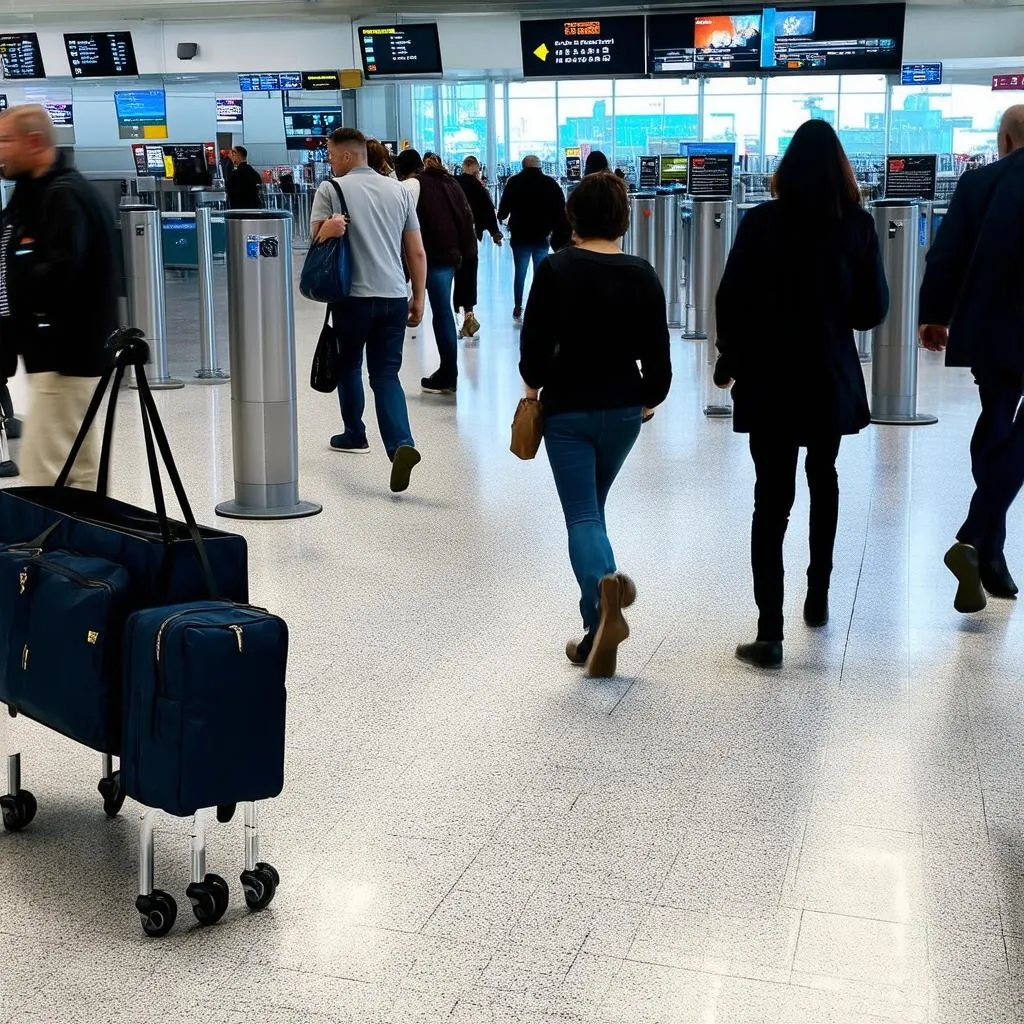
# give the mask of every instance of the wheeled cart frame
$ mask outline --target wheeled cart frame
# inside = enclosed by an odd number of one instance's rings
[[[228,822],[235,812],[233,807],[200,810],[194,815],[191,839],[191,883],[185,891],[200,924],[214,924],[222,918],[229,905],[229,886],[223,878],[206,872],[206,831],[210,816]],[[141,819],[139,845],[139,894],[135,902],[145,933],[152,937],[162,937],[170,931],[177,917],[177,905],[170,893],[154,888],[154,837],[159,809],[146,809]],[[245,841],[244,869],[240,876],[246,904],[251,911],[263,910],[273,900],[280,882],[279,874],[274,867],[259,860],[259,835],[257,805],[251,802],[243,805]],[[19,831],[31,823],[37,812],[37,799],[21,786],[21,753],[9,753],[7,757],[7,794],[0,797],[3,826],[6,831]],[[108,754],[102,754],[102,776],[98,785],[106,815],[112,819],[119,814],[125,799],[120,772],[114,768],[114,758]]]

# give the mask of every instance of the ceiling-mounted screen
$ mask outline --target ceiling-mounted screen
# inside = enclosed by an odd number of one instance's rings
[[[136,57],[130,31],[116,32],[63,34],[72,77],[79,78],[138,76]]]
[[[901,74],[901,84],[905,86],[922,85],[941,85],[943,64],[939,63],[907,64],[902,65]]]
[[[442,74],[443,70],[438,32],[436,23],[381,26],[359,26],[359,42],[364,71],[368,79],[392,76],[434,76]]]
[[[114,99],[120,139],[166,139],[168,135],[166,107],[166,98],[163,90],[139,90],[135,91],[115,91]]]
[[[344,121],[342,111],[337,109],[316,109],[291,107],[284,110],[284,120],[286,148],[292,150],[317,150],[326,147],[328,136],[343,125]]]
[[[301,72],[302,88],[305,91],[336,90],[340,89],[340,81],[339,70],[329,71]]]
[[[644,75],[646,68],[645,18],[641,15],[607,17],[578,17],[521,21],[520,26],[524,75],[528,78],[552,78]]]
[[[215,101],[216,107],[216,119],[218,124],[242,123],[244,118],[244,109],[242,97],[217,97]]]
[[[40,79],[45,77],[44,69],[38,35],[29,31],[28,33],[9,33],[0,35],[0,66],[2,66],[3,76],[8,79]]]
[[[764,8],[763,17],[761,65],[765,71],[800,73],[897,73],[901,70],[905,19],[905,3],[805,7],[800,9]]]
[[[760,71],[762,37],[761,33],[762,17],[760,12],[744,13],[699,14],[694,17],[694,31],[695,69],[699,72],[714,72],[718,71],[755,74]]]
[[[298,90],[302,88],[302,72],[288,72],[272,73],[262,72],[241,74],[238,76],[240,92],[262,92]]]
[[[62,127],[70,127],[74,126],[73,104],[70,102],[43,100],[43,105],[47,111],[54,126],[59,128]]]

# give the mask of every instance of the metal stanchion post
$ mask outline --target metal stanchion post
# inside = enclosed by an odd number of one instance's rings
[[[232,426],[235,499],[218,505],[217,515],[239,519],[288,519],[314,515],[322,511],[322,505],[300,501],[298,483],[298,439],[292,263],[292,217],[286,211],[240,210],[226,212],[230,351],[232,371]]]
[[[873,204],[873,215],[881,249],[885,274],[890,287],[890,306],[887,318],[873,331],[873,353],[871,414],[873,423],[895,425],[932,424],[937,422],[936,416],[917,412],[918,345],[917,305],[920,208],[918,203],[901,200],[882,200]]]
[[[212,209],[208,206],[203,205],[196,208],[196,221],[198,264],[199,304],[199,319],[201,354],[201,363],[194,375],[198,383],[211,384],[221,384],[230,381],[230,376],[218,366],[215,315],[215,300],[213,274]]]
[[[183,388],[183,382],[170,376],[168,364],[166,323],[166,306],[160,213],[155,206],[146,204],[121,206],[121,230],[124,255],[129,317],[133,326],[143,331],[150,348],[152,369],[148,382],[153,390],[169,390]]]

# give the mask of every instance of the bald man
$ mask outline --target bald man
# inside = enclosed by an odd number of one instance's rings
[[[0,117],[0,171],[17,183],[0,222],[0,334],[4,349],[22,356],[27,372],[29,399],[22,438],[21,466],[24,483],[45,487],[54,484],[74,443],[99,376],[107,366],[106,341],[117,325],[117,299],[112,218],[99,195],[57,150],[55,128],[42,105],[14,106]],[[72,487],[92,488],[96,486],[99,441],[92,435],[79,457],[69,480]]]
[[[1004,558],[1007,512],[1024,483],[1024,413],[1020,404],[1024,393],[1024,104],[1006,110],[998,130],[999,161],[963,175],[929,254],[919,305],[920,340],[927,349],[946,352],[946,365],[971,369],[979,389],[981,412],[971,443],[972,469],[976,487],[967,517],[944,561],[959,583],[953,607],[966,614],[983,610],[989,596],[1013,600],[1019,591]]]

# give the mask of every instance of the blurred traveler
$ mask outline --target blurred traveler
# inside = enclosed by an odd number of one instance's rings
[[[258,171],[247,162],[248,152],[245,146],[235,146],[231,151],[231,158],[234,169],[225,184],[229,208],[234,209],[259,209],[263,207],[262,192],[262,180]]]
[[[367,138],[368,163],[371,168],[383,176],[394,177],[395,175],[391,154],[383,143],[375,139]]]
[[[607,157],[602,151],[594,150],[588,154],[584,166],[584,176],[596,173],[608,172],[611,168]]]
[[[807,448],[805,466],[810,495],[810,557],[804,619],[811,628],[825,626],[829,613],[828,598],[839,509],[839,488],[835,465],[843,435],[856,434],[871,422],[867,397],[853,331],[875,328],[888,311],[889,294],[872,217],[860,208],[860,193],[851,167],[835,131],[823,120],[811,120],[797,130],[772,180],[773,201],[749,210],[743,218],[716,299],[718,361],[714,382],[733,389],[735,431],[747,434],[756,474],[751,540],[754,595],[759,614],[756,642],[738,646],[736,657],[759,667],[778,667],[782,663],[784,584],[783,543],[795,494],[799,448]],[[801,229],[812,222],[814,232]]]
[[[3,216],[0,249],[0,331],[6,364],[21,354],[28,374],[29,404],[24,424],[21,461],[24,483],[35,486],[52,486],[59,475],[79,430],[98,380],[109,364],[106,342],[118,324],[114,241],[110,215],[102,198],[57,150],[56,131],[44,106],[26,105],[13,108],[0,116],[0,163],[4,177],[17,183]],[[87,489],[96,487],[99,449],[97,434],[92,431],[70,476],[69,485]]]
[[[422,389],[429,394],[455,394],[457,390],[458,366],[458,335],[452,304],[455,273],[465,260],[476,260],[477,244],[473,224],[473,214],[462,190],[437,157],[431,154],[423,161],[416,150],[407,149],[396,158],[396,171],[400,180],[414,198],[427,257],[427,288],[431,309],[433,331],[440,358],[440,367],[435,373],[421,380]]]
[[[481,164],[475,156],[467,156],[462,163],[462,173],[455,178],[465,194],[471,210],[478,242],[482,242],[485,231],[490,235],[495,245],[502,246],[503,237],[498,226],[495,207],[488,190],[481,181]],[[479,334],[481,326],[474,312],[478,297],[477,287],[479,263],[478,256],[471,259],[465,259],[455,275],[454,290],[454,307],[457,314],[462,309],[465,315],[460,335],[465,338],[473,338]]]
[[[509,221],[510,243],[515,264],[513,318],[517,323],[522,321],[523,300],[528,269],[532,261],[535,276],[540,263],[548,254],[552,246],[558,249],[569,243],[571,234],[566,217],[565,198],[561,188],[555,180],[542,172],[540,158],[530,155],[523,159],[521,172],[511,177],[506,184],[499,207],[497,217],[500,222]]]
[[[635,585],[618,571],[606,528],[605,505],[611,487],[639,435],[644,407],[653,408],[665,400],[672,382],[665,297],[655,270],[641,258],[624,255],[617,242],[629,226],[629,205],[624,183],[610,174],[585,178],[569,197],[568,211],[577,244],[544,260],[537,270],[522,329],[520,369],[528,397],[540,399],[543,408],[545,445],[567,526],[570,560],[581,591],[580,609],[585,633],[582,640],[569,642],[565,652],[572,663],[587,666],[591,677],[614,676],[618,646],[630,633],[622,613],[636,598]]]
[[[953,606],[964,614],[984,609],[987,593],[996,598],[1014,598],[1019,591],[1004,558],[1007,513],[1024,483],[1024,412],[1020,411],[1024,387],[1024,159],[1024,104],[1006,110],[998,131],[999,161],[962,175],[946,215],[929,253],[919,306],[921,344],[933,351],[946,350],[946,366],[971,368],[979,390],[981,411],[971,443],[972,470],[976,486],[967,517],[944,561],[959,583]]]
[[[331,438],[331,449],[345,453],[363,453],[369,451],[363,416],[365,406],[362,367],[364,349],[381,437],[392,466],[390,489],[396,493],[408,489],[411,471],[422,460],[411,434],[406,399],[400,380],[406,325],[416,326],[423,319],[426,260],[414,205],[406,191],[393,179],[380,175],[368,166],[366,139],[357,129],[335,129],[328,141],[328,158],[344,196],[350,219],[343,217],[337,193],[328,180],[320,184],[313,201],[310,236],[316,241],[348,234],[354,270],[349,297],[332,309],[340,360],[339,398],[344,432]],[[403,263],[403,250],[410,271],[413,295],[410,302]]]

